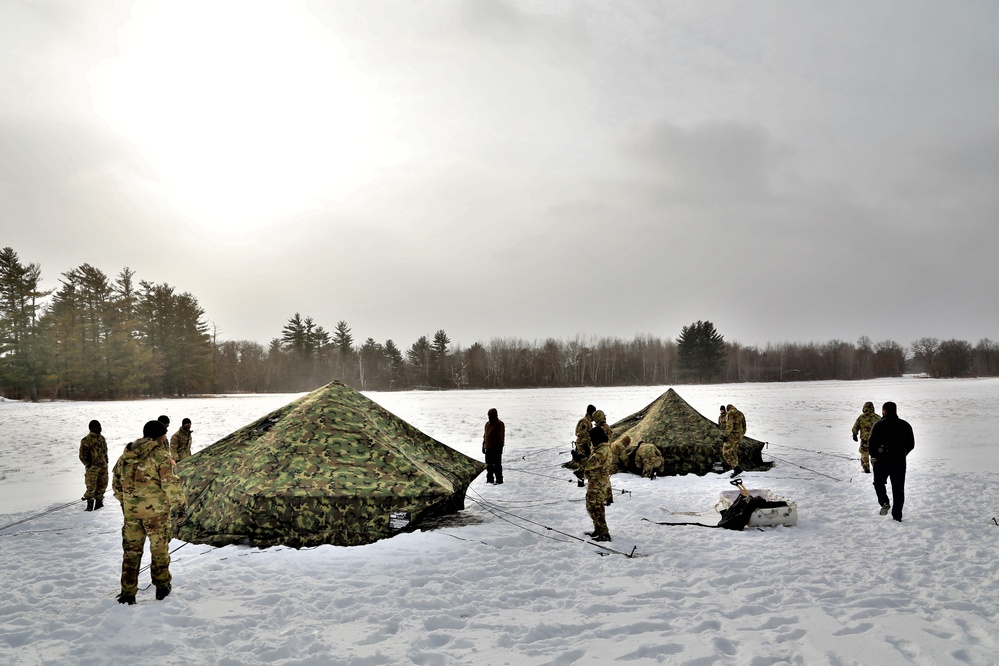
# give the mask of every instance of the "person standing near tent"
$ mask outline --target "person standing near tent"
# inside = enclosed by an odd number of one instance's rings
[[[183,418],[182,425],[173,435],[170,440],[170,450],[171,456],[175,462],[179,462],[191,455],[192,439],[192,422],[190,418]]]
[[[726,427],[726,409],[725,405],[720,405],[720,413],[718,419],[718,424],[720,428],[725,429]]]
[[[594,451],[596,447],[595,442],[593,442],[593,431],[598,428],[604,432],[603,436],[607,451],[603,454],[605,455],[608,474],[613,473],[612,470],[614,451],[610,444],[614,439],[614,434],[612,429],[607,423],[605,413],[601,410],[594,410],[592,417],[594,427],[591,431],[590,436]],[[613,498],[611,485],[608,476],[604,499],[605,505],[610,506],[613,502]]]
[[[746,421],[744,415],[730,403],[726,407],[726,422],[725,429],[726,437],[722,447],[722,456],[725,462],[733,469],[731,477],[738,476],[743,471],[739,465],[739,444],[746,433]]]
[[[586,412],[582,418],[577,422],[575,430],[575,441],[573,442],[572,461],[567,466],[571,469],[573,469],[578,481],[578,487],[583,487],[584,485],[582,468],[585,460],[591,453],[592,446],[589,433],[593,426],[592,415],[596,410],[595,406],[591,404],[586,407]]]
[[[85,468],[85,483],[86,489],[83,498],[87,502],[85,511],[93,511],[103,507],[103,500],[108,484],[108,467],[109,463],[106,439],[101,435],[102,427],[98,420],[92,420],[89,424],[89,433],[81,440],[78,457]]]
[[[904,502],[904,486],[906,470],[906,457],[914,448],[914,437],[911,425],[897,416],[897,405],[893,402],[884,402],[882,409],[882,418],[872,426],[869,442],[870,455],[873,466],[873,483],[881,509],[880,514],[885,516],[890,510],[894,520],[901,522]],[[886,488],[887,479],[891,479],[893,502],[889,503]]]
[[[864,473],[870,473],[869,439],[872,427],[880,418],[875,412],[873,402],[868,401],[863,406],[861,415],[856,419],[852,429],[852,433],[853,441],[858,442],[858,432],[860,445],[859,450],[861,457],[862,468]]]
[[[494,408],[490,408],[487,413],[488,420],[485,425],[484,432],[482,450],[485,455],[487,478],[487,483],[494,483],[498,485],[503,483],[502,454],[505,442],[505,425],[498,417],[498,411]]]
[[[119,603],[133,605],[138,588],[138,577],[145,541],[149,538],[151,558],[151,579],[156,588],[155,598],[160,601],[170,594],[172,578],[169,570],[170,558],[168,548],[171,536],[171,507],[183,503],[179,477],[175,474],[175,465],[169,454],[169,444],[166,438],[166,429],[161,421],[148,421],[143,428],[143,436],[127,446],[114,467],[112,484],[115,496],[122,505],[124,520],[122,531],[123,558],[122,562],[121,591],[117,598]]]
[[[610,449],[606,432],[600,425],[596,425],[590,432],[590,438],[593,449],[590,455],[585,461],[583,471],[587,480],[586,501],[586,509],[593,523],[593,531],[585,533],[596,541],[602,542],[611,541],[605,515],[605,505],[612,503],[607,500],[611,494],[611,489],[609,473],[610,459]],[[598,411],[593,414],[595,422],[602,412]]]

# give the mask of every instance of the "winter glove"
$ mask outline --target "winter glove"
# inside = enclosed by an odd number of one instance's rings
[[[858,441],[858,437],[856,433],[855,432],[852,436],[854,442]]]

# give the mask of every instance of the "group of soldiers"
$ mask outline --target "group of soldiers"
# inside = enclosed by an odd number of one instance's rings
[[[114,496],[121,504],[124,520],[122,531],[123,556],[120,594],[116,599],[123,604],[135,605],[141,559],[146,539],[150,541],[151,577],[156,589],[156,599],[161,600],[170,594],[172,578],[169,569],[170,560],[168,548],[172,533],[171,509],[185,503],[179,477],[176,472],[176,463],[191,455],[192,423],[188,417],[168,441],[167,436],[170,419],[162,414],[158,419],[145,423],[141,437],[126,445],[111,474],[111,484]],[[109,478],[107,444],[98,420],[89,423],[89,433],[81,441],[79,457],[86,469],[85,475],[87,511],[101,509]]]
[[[613,503],[610,476],[618,472],[637,469],[642,477],[654,480],[663,469],[665,460],[659,448],[653,443],[642,441],[634,443],[628,434],[616,440],[612,428],[608,425],[605,413],[591,404],[587,406],[585,415],[577,422],[571,462],[567,466],[575,470],[579,487],[586,487],[586,508],[595,528],[585,534],[600,542],[612,541],[606,521],[605,507]],[[722,406],[718,423],[725,433],[722,451],[723,458],[733,470],[732,477],[743,472],[738,463],[738,447],[746,431],[745,416],[732,405]]]

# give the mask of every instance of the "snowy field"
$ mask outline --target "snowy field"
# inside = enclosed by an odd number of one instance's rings
[[[84,481],[76,450],[91,418],[101,420],[113,462],[146,421],[165,412],[177,427],[184,416],[193,419],[195,451],[298,396],[280,395],[95,403],[0,404],[0,664],[263,664],[308,665],[587,664],[999,664],[999,483],[999,380],[904,380],[673,387],[696,409],[713,420],[720,404],[731,402],[746,414],[749,436],[769,443],[763,458],[777,461],[772,471],[744,475],[748,487],[767,488],[798,503],[798,525],[736,531],[654,524],[665,521],[716,524],[719,493],[731,489],[727,476],[673,477],[651,481],[622,473],[612,477],[616,502],[606,511],[615,549],[631,558],[586,542],[582,532],[591,528],[580,490],[564,468],[575,423],[590,401],[606,412],[611,423],[644,407],[668,388],[369,393],[369,397],[430,435],[477,458],[487,408],[496,407],[508,427],[504,486],[485,485],[484,473],[470,485],[465,512],[442,526],[355,548],[216,548],[173,541],[173,595],[156,603],[144,569],[136,607],[118,605],[121,512],[109,491],[106,509],[86,514],[80,501]],[[867,401],[894,400],[915,431],[916,447],[909,460],[904,523],[879,515],[870,475],[863,474],[849,429]]]

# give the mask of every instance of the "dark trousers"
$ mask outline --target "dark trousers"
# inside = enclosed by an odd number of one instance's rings
[[[495,483],[499,484],[503,483],[502,458],[502,449],[485,450],[485,458],[487,477],[487,483]]]
[[[886,483],[890,478],[892,491],[891,512],[894,519],[901,520],[904,501],[904,488],[906,469],[906,463],[904,459],[900,461],[876,461],[873,465],[873,483],[880,506],[889,503],[886,487]]]

